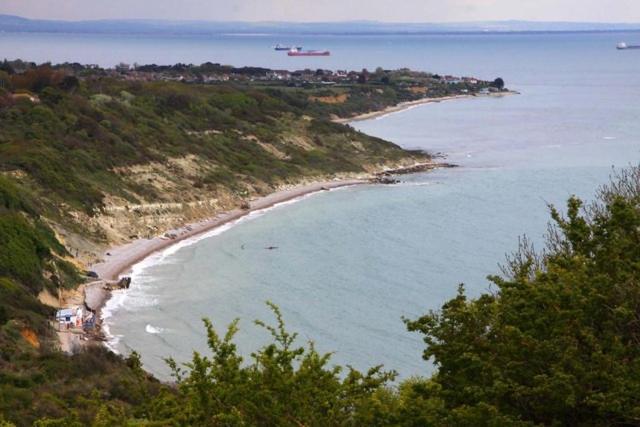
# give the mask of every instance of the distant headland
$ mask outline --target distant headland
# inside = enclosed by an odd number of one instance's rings
[[[636,23],[551,22],[522,21],[496,21],[445,23],[394,23],[370,21],[318,22],[260,22],[220,21],[178,21],[141,19],[68,21],[31,19],[18,16],[0,14],[0,32],[36,32],[136,34],[179,34],[202,35],[227,34],[318,34],[341,35],[406,34],[488,33],[538,32],[542,33],[553,32],[607,32],[640,31],[640,24]]]

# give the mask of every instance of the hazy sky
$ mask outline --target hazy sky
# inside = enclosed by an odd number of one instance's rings
[[[523,20],[610,22],[640,22],[640,0],[0,0],[0,13],[19,15],[32,18],[77,20],[84,19],[140,18],[185,20],[302,21],[324,21],[369,20],[404,22],[444,22],[518,19]]]

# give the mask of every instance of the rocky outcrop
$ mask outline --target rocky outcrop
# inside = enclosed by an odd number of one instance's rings
[[[404,167],[386,170],[375,174],[370,180],[370,182],[380,184],[396,184],[402,182],[395,176],[424,172],[440,168],[451,168],[459,166],[454,164],[441,162],[427,162]]]

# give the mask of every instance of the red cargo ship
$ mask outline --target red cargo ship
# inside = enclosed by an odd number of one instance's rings
[[[330,55],[330,51],[326,50],[310,50],[304,51],[296,49],[292,49],[288,51],[288,56],[328,56]]]

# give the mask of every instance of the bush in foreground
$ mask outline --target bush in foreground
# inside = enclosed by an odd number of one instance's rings
[[[439,387],[423,393],[427,398],[436,397],[443,402],[443,418],[449,425],[509,425],[640,425],[640,169],[634,168],[623,172],[608,186],[600,190],[596,202],[586,207],[576,197],[569,199],[566,218],[554,208],[550,209],[553,220],[545,252],[537,252],[524,240],[519,252],[509,259],[502,277],[489,277],[497,287],[497,292],[470,301],[461,289],[457,297],[446,303],[440,310],[408,323],[409,329],[423,333],[426,345],[425,359],[432,358],[438,369],[432,380]]]

